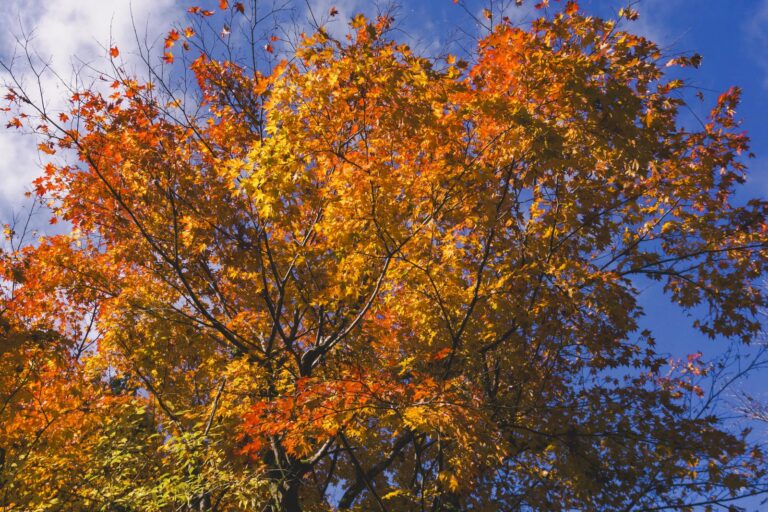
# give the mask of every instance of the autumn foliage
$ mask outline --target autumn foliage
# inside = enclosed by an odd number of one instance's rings
[[[195,75],[194,94],[178,97],[156,77],[141,81],[116,66],[101,88],[73,91],[69,109],[59,116],[40,111],[20,87],[10,90],[11,124],[38,127],[49,162],[34,189],[68,230],[3,253],[0,364],[0,510],[206,510],[489,510],[656,510],[719,502],[763,489],[764,454],[715,416],[700,385],[710,367],[696,357],[672,365],[656,348],[653,333],[640,329],[639,279],[660,281],[671,303],[690,312],[697,328],[708,335],[749,342],[761,327],[756,314],[767,302],[758,284],[767,270],[765,201],[735,202],[732,196],[745,179],[748,142],[735,117],[738,88],[720,95],[704,124],[694,130],[679,123],[684,81],[665,77],[663,55],[655,43],[622,30],[615,22],[587,16],[572,2],[520,29],[499,20],[470,57],[435,60],[417,56],[389,32],[391,18],[352,19],[349,40],[337,40],[322,29],[305,37],[293,56],[268,70],[200,51],[195,41],[204,26],[173,29],[164,41],[165,65],[185,66]],[[234,16],[254,16],[240,3],[220,2]],[[215,13],[194,7],[189,16],[215,19]],[[696,65],[696,58],[679,58],[676,65]]]

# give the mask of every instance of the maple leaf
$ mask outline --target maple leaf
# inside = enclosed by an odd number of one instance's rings
[[[619,16],[627,19],[633,21],[639,19],[639,14],[637,10],[627,7],[619,9],[618,14]]]
[[[120,53],[118,48],[115,46],[114,46],[109,49],[109,54],[111,58],[115,58],[119,56]]]
[[[164,41],[164,48],[168,49],[172,48],[177,40],[179,39],[179,32],[173,28],[167,35]]]
[[[194,6],[187,9],[187,12],[191,14],[199,15],[205,17],[209,17],[215,15],[214,11],[204,9],[198,6]]]

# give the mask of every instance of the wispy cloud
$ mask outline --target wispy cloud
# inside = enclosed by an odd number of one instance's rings
[[[665,52],[686,51],[690,48],[681,48],[680,44],[686,35],[687,29],[680,19],[681,6],[685,0],[641,0],[633,5],[640,15],[639,19],[633,22],[624,24],[622,28],[631,32],[642,36],[657,43]],[[614,2],[614,12],[618,13],[618,9],[625,6],[628,2]]]
[[[764,88],[768,89],[768,28],[768,0],[761,0],[758,5],[754,10],[754,15],[745,23],[744,34],[748,41],[747,47],[755,60],[763,75],[762,84]]]
[[[134,27],[142,37],[162,34],[172,20],[182,15],[174,0],[59,0],[53,2],[44,0],[6,0],[0,13],[0,26],[8,27],[0,36],[0,59],[7,63],[17,54],[15,72],[29,84],[29,76],[26,58],[18,56],[18,42],[28,39],[36,59],[50,65],[50,71],[42,78],[42,89],[49,107],[54,111],[65,107],[66,97],[61,80],[70,80],[76,71],[91,66],[96,69],[105,67],[108,48],[113,43],[125,50],[120,54],[128,67],[138,61],[128,49],[136,47]],[[23,193],[40,169],[35,138],[6,130],[0,130],[0,180],[3,185],[0,189],[0,216],[7,217],[9,210],[17,208],[24,200]],[[7,82],[8,76],[0,72],[0,81]]]

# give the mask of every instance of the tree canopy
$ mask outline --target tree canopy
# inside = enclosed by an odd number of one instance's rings
[[[108,49],[113,65],[93,87],[73,90],[67,111],[50,112],[18,84],[9,89],[10,125],[37,130],[47,162],[34,190],[66,230],[3,251],[0,359],[0,509],[110,511],[331,511],[660,510],[710,506],[765,489],[764,453],[716,415],[701,384],[712,367],[695,355],[670,365],[649,331],[641,329],[638,278],[660,281],[671,304],[690,312],[695,326],[707,335],[748,342],[762,329],[757,312],[767,304],[758,282],[768,270],[766,200],[734,201],[747,173],[748,137],[738,129],[736,87],[718,96],[707,119],[694,129],[680,122],[686,82],[666,75],[665,65],[697,66],[697,55],[667,60],[656,44],[621,27],[637,13],[625,8],[620,21],[590,17],[571,0],[521,28],[488,12],[492,27],[469,56],[425,59],[397,39],[390,16],[352,19],[348,39],[337,39],[320,27],[270,69],[240,55],[209,51],[208,19],[227,15],[254,28],[259,15],[244,4],[221,2],[221,13],[191,8],[189,27],[177,27],[165,38],[165,66],[193,77],[186,90],[177,90],[159,70],[142,79],[124,70],[117,46]]]

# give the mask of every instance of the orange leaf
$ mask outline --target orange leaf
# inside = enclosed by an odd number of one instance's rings
[[[111,58],[115,58],[119,56],[119,49],[115,46],[114,46],[109,49],[109,54]]]
[[[46,154],[51,155],[55,154],[55,149],[49,144],[44,143],[40,143],[39,145],[38,143],[38,149],[42,152]]]
[[[201,15],[206,17],[211,16],[215,13],[214,12],[210,10],[204,10],[200,7],[199,6],[195,6],[188,9],[187,12],[191,14],[196,14]]]
[[[432,359],[435,361],[439,361],[444,359],[449,356],[452,350],[451,348],[447,347],[446,347],[435,353]]]
[[[170,31],[165,39],[165,41],[164,45],[166,49],[171,48],[179,38],[179,32],[174,29]]]

